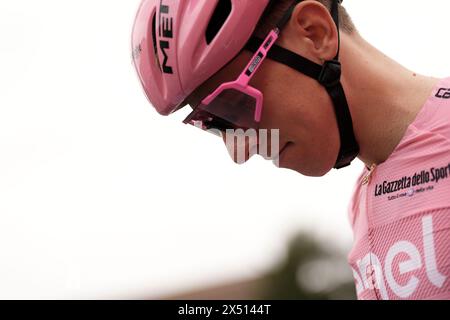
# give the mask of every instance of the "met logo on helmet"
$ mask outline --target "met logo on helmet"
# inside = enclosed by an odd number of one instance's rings
[[[163,73],[169,74],[173,74],[173,68],[169,65],[168,56],[165,50],[170,50],[171,45],[171,41],[173,38],[173,18],[169,16],[170,10],[170,6],[162,4],[163,0],[161,0],[159,14],[159,36],[160,38],[159,43],[159,47],[164,58],[161,68]]]

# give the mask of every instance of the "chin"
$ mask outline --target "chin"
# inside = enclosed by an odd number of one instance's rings
[[[297,162],[295,163],[283,163],[281,160],[280,163],[279,167],[285,169],[291,170],[301,174],[301,175],[309,177],[317,177],[317,178],[326,176],[333,168],[333,166],[317,166],[317,163],[309,167],[305,165],[303,165]]]
[[[297,172],[304,176],[311,177],[323,177],[329,173],[334,167],[335,162],[332,160],[331,156],[326,159],[312,156],[305,155],[301,149],[294,148],[294,145],[290,145],[292,146],[287,147],[285,151],[280,154],[279,161],[279,167]]]

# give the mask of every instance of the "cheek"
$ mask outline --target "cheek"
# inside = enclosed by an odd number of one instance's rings
[[[267,129],[279,129],[281,135],[286,140],[292,139],[294,134],[300,129],[306,125],[304,123],[306,118],[303,114],[300,100],[298,96],[291,93],[293,92],[282,92],[287,88],[280,88],[279,84],[263,90],[264,99],[262,116],[261,127]]]
[[[280,166],[284,168],[292,169],[306,176],[320,177],[329,172],[334,166],[339,152],[340,144],[339,133],[334,112],[331,105],[323,104],[314,104],[310,103],[310,108],[316,111],[300,112],[300,118],[297,114],[292,114],[287,122],[292,124],[292,120],[301,124],[297,125],[288,126],[288,135],[293,144],[280,159]]]
[[[279,64],[275,64],[269,60],[266,65],[262,66],[259,72],[253,79],[251,83],[262,92],[264,101],[261,126],[264,128],[280,129],[281,134],[290,137],[299,129],[304,128],[307,120],[311,117],[307,107],[309,104],[305,99],[309,95],[314,96],[313,90],[316,89],[315,81],[285,66]]]
[[[308,176],[323,176],[334,167],[338,154],[340,145],[339,136],[334,110],[330,99],[326,92],[317,82],[297,73],[293,73],[288,70],[283,70],[276,76],[275,68],[270,72],[265,72],[263,67],[262,78],[256,77],[255,86],[264,93],[264,101],[261,128],[266,129],[280,129],[280,147],[283,147],[286,142],[292,142],[288,149],[280,156],[280,167],[294,170]]]

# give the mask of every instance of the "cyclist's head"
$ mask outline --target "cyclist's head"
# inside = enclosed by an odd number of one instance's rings
[[[139,11],[133,38],[133,52],[137,68],[148,97],[159,113],[168,115],[186,104],[197,106],[221,84],[234,80],[241,74],[254,53],[244,48],[252,34],[262,38],[272,29],[295,0],[257,0],[200,0],[196,1],[182,0],[145,0]],[[334,167],[341,147],[340,134],[332,101],[322,83],[270,58],[265,60],[251,79],[250,85],[260,91],[264,97],[264,105],[258,129],[279,129],[281,154],[279,161],[281,167],[288,168],[310,176],[323,176]],[[339,50],[339,33],[330,11],[331,0],[305,1],[296,4],[276,44],[321,66],[327,61],[334,60]],[[341,35],[343,41],[357,32],[345,11],[339,4]],[[234,156],[235,150],[230,150]]]

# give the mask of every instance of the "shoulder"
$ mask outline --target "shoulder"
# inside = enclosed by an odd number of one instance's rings
[[[435,87],[429,98],[424,105],[422,110],[415,121],[412,126],[418,133],[423,134],[435,135],[440,136],[450,142],[450,78],[445,78],[440,81]]]

